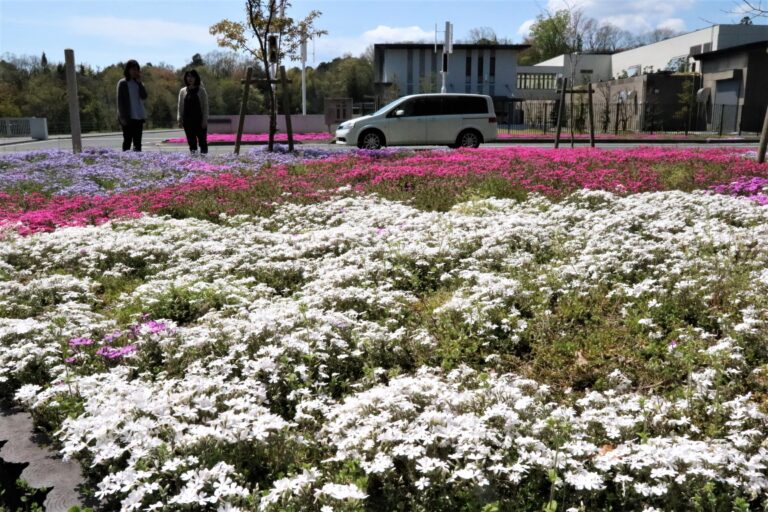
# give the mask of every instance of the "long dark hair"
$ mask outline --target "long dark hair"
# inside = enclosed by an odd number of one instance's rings
[[[130,80],[130,72],[129,74],[130,69],[135,67],[135,68],[140,70],[140,67],[138,61],[131,59],[126,62],[124,69],[124,76],[126,80]]]
[[[201,79],[199,74],[195,69],[191,69],[191,70],[186,71],[183,78],[184,85],[187,85],[187,77],[189,76],[193,77],[193,85],[198,88],[201,84]]]

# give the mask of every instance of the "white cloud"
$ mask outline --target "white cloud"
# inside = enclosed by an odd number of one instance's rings
[[[517,34],[523,37],[525,37],[529,35],[531,27],[537,21],[534,19],[529,19],[522,23],[518,29]]]
[[[668,29],[672,30],[676,32],[682,32],[686,30],[686,25],[683,19],[677,18],[668,18],[670,19],[664,20],[657,25],[657,28],[661,28]]]
[[[675,30],[686,30],[685,23],[677,16],[682,12],[689,10],[700,0],[626,0],[622,1],[610,0],[548,0],[547,9],[551,11],[570,8],[581,9],[586,16],[594,18],[601,22],[611,23],[623,29],[636,34],[659,28],[671,28]]]
[[[322,37],[314,42],[314,48],[310,47],[310,51],[314,50],[316,62],[329,61],[344,54],[350,54],[354,56],[359,56],[371,45],[377,43],[422,42],[434,42],[434,30],[425,30],[418,26],[398,27],[392,27],[380,25],[355,37]]]
[[[65,22],[68,29],[78,35],[100,37],[139,46],[157,46],[175,43],[215,44],[215,37],[209,34],[207,26],[153,19],[137,19],[121,18],[110,16],[78,16],[68,18]]]
[[[426,42],[434,40],[434,30],[426,31],[417,26],[403,27],[392,27],[380,25],[374,29],[366,31],[361,35],[362,39],[368,43],[407,42]]]

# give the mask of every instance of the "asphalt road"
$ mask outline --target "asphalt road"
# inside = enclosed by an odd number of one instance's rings
[[[64,136],[54,136],[44,141],[4,139],[0,139],[0,153],[22,151],[59,149],[64,150],[72,150],[71,138]],[[757,149],[757,143],[718,143],[714,142],[705,144],[685,142],[675,143],[661,143],[651,140],[646,141],[619,143],[615,142],[597,143],[598,147],[608,149],[617,149],[644,146],[683,147],[735,147]],[[183,130],[153,130],[144,132],[143,141],[143,151],[186,152],[187,148],[185,144],[174,144],[162,143],[165,139],[184,136]],[[122,134],[118,132],[105,134],[84,135],[82,141],[85,148],[91,147],[120,149],[122,142]],[[209,147],[209,153],[214,154],[233,153],[234,145],[217,146]],[[550,148],[554,145],[550,142],[542,143],[518,142],[520,146]],[[508,147],[511,142],[484,144],[482,147]],[[308,147],[328,147],[328,144],[308,143],[301,146]],[[249,144],[243,144],[241,151],[246,151],[255,145]],[[569,141],[562,141],[561,148],[571,147]],[[585,147],[587,144],[577,142],[576,147]],[[432,148],[436,146],[424,146],[423,148]]]

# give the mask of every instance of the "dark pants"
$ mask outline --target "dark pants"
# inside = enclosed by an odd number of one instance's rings
[[[202,127],[200,123],[192,124],[185,121],[183,125],[190,151],[197,151],[199,145],[201,154],[208,154],[207,129]]]
[[[129,119],[126,124],[122,126],[123,136],[123,142],[122,147],[123,151],[128,151],[131,147],[132,143],[135,151],[141,151],[143,126],[144,120]]]

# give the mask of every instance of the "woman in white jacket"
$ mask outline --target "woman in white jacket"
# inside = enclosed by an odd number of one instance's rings
[[[180,127],[184,129],[191,153],[196,154],[199,146],[201,155],[208,154],[207,133],[208,109],[208,99],[206,89],[202,86],[200,76],[195,69],[187,71],[184,75],[185,86],[179,91],[177,120]]]

